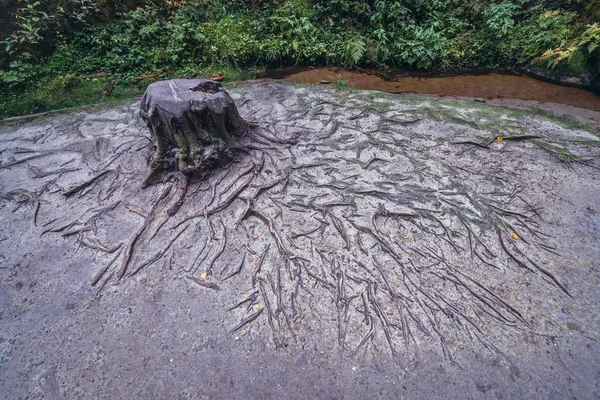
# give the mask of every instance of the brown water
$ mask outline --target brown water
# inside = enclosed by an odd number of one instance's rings
[[[358,89],[373,90],[395,93],[413,93],[446,96],[482,98],[490,100],[497,99],[515,99],[545,103],[553,103],[562,104],[594,111],[600,111],[600,97],[586,90],[557,85],[537,80],[524,75],[512,75],[493,73],[478,75],[463,75],[444,77],[418,77],[403,71],[395,71],[391,73],[386,73],[386,80],[374,72],[361,73],[338,68],[280,68],[265,71],[263,77],[288,80],[299,83],[319,83],[324,80],[334,84],[340,81],[347,81],[347,85]]]

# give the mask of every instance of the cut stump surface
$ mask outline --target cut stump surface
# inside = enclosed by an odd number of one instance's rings
[[[159,180],[165,172],[179,171],[186,175],[202,174],[219,160],[227,156],[227,146],[246,131],[246,123],[240,116],[233,100],[218,82],[204,79],[174,79],[153,83],[148,87],[143,97],[140,108],[140,115],[152,133],[152,139],[156,149],[150,164],[150,170],[144,181],[143,187]]]

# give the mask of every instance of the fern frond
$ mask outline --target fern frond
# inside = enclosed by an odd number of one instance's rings
[[[366,53],[367,44],[360,35],[355,36],[346,43],[346,62],[350,67],[358,63]]]

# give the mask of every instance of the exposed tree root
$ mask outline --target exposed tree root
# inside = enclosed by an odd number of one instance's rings
[[[348,107],[332,94],[322,99],[307,93],[307,99],[294,97],[297,106],[275,107],[282,99],[265,99],[269,106],[246,103],[244,111],[261,122],[233,146],[231,162],[204,174],[199,183],[182,173],[157,196],[147,210],[126,202],[124,209],[144,218],[141,227],[125,236],[125,246],[101,244],[116,241],[109,230],[118,224],[112,212],[120,203],[109,198],[135,203],[132,185],[140,177],[139,160],[130,160],[125,148],[140,145],[137,141],[119,143],[110,160],[106,137],[85,140],[85,162],[110,168],[61,193],[67,197],[79,194],[69,205],[86,204],[86,211],[40,224],[46,208],[45,196],[60,191],[60,180],[52,182],[48,179],[73,171],[74,161],[47,170],[29,166],[28,176],[47,185],[45,191],[10,191],[1,198],[24,208],[43,234],[51,232],[100,253],[114,254],[109,262],[94,275],[91,286],[103,286],[110,279],[151,272],[147,267],[166,257],[169,268],[185,265],[179,273],[203,288],[246,295],[229,309],[241,313],[229,333],[256,327],[257,332],[271,336],[276,349],[295,341],[303,344],[307,336],[332,331],[332,345],[342,353],[387,352],[399,365],[406,365],[411,353],[426,343],[435,342],[440,354],[452,363],[458,340],[470,341],[494,356],[507,356],[497,337],[490,337],[491,326],[526,332],[540,330],[522,305],[510,300],[511,294],[528,286],[554,291],[555,296],[572,297],[566,277],[558,276],[538,254],[551,258],[562,253],[553,243],[539,199],[531,197],[538,182],[528,181],[527,171],[518,170],[525,153],[535,147],[521,141],[547,141],[546,134],[502,135],[512,145],[500,147],[496,131],[492,138],[448,141],[447,137],[457,137],[456,123],[480,130],[481,126],[464,116],[450,115],[448,110],[418,111],[427,116],[415,118],[410,108],[363,102],[357,94]],[[51,153],[35,153],[0,165],[0,171]],[[431,131],[432,119],[446,121],[444,135]],[[107,234],[96,236],[97,230],[107,230]],[[264,324],[258,319],[266,309]],[[113,170],[115,179],[105,179]],[[173,186],[176,192],[166,200]],[[170,220],[170,229],[162,228]]]
[[[125,274],[128,265],[131,259],[133,252],[134,247],[136,243],[140,237],[148,227],[160,202],[167,196],[171,189],[171,186],[167,186],[153,203],[148,215],[144,221],[143,225],[134,234],[130,239],[126,247],[120,269],[117,273],[117,279],[120,280]]]
[[[114,171],[112,170],[106,170],[94,176],[90,179],[80,184],[78,184],[62,192],[62,194],[66,197],[68,197],[86,188],[106,175]]]

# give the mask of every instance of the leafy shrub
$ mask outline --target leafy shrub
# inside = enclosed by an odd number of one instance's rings
[[[32,57],[32,53],[33,47],[43,41],[45,30],[47,29],[49,18],[48,14],[40,10],[41,1],[23,0],[17,0],[24,6],[17,10],[16,19],[16,23],[17,29],[7,38],[1,42],[5,47],[5,51],[16,59],[21,58],[28,59]]]
[[[164,0],[130,0],[123,2],[112,0],[55,0],[52,7],[37,0],[21,0],[17,31],[0,43],[11,52],[10,61],[0,73],[0,95],[9,97],[21,90],[39,97],[38,83],[54,77],[68,78],[52,90],[57,93],[75,91],[77,76],[106,71],[119,75],[121,82],[135,82],[135,76],[174,70],[179,75],[193,74],[210,66],[245,68],[256,64],[274,66],[297,64],[334,64],[348,67],[367,66],[409,67],[423,69],[458,68],[514,68],[532,62],[551,68],[565,68],[572,72],[585,71],[599,55],[600,31],[598,23],[600,0],[469,0]],[[120,15],[111,23],[99,23],[98,14],[124,3],[145,5]],[[36,49],[42,46],[55,49],[47,58],[36,60]]]

